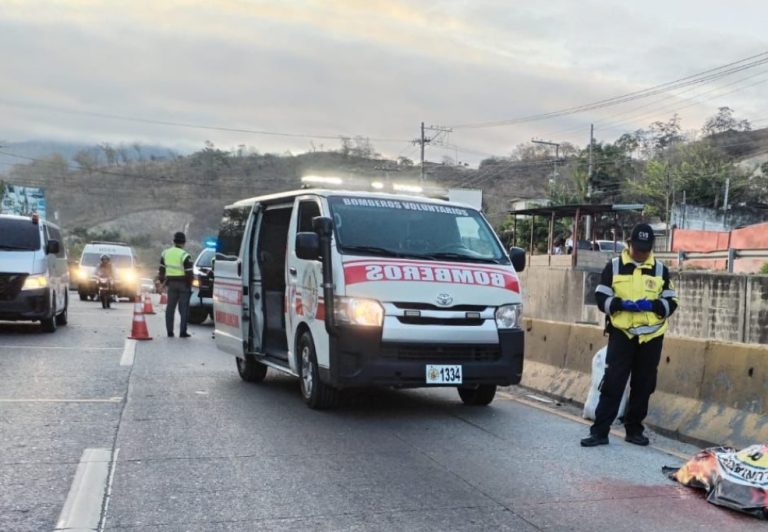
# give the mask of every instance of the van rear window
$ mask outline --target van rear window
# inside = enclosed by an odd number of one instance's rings
[[[22,219],[0,219],[0,250],[23,251],[34,251],[40,249],[40,235],[39,226],[34,224],[30,220]]]

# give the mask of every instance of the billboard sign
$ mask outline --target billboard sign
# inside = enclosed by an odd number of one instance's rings
[[[36,212],[41,219],[46,219],[47,206],[44,189],[37,187],[28,187],[10,184],[0,183],[0,214],[11,214],[28,216]]]

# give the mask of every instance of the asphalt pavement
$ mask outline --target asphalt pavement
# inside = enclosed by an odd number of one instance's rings
[[[610,445],[586,450],[578,442],[589,431],[576,412],[517,387],[501,393],[489,407],[465,407],[453,389],[373,390],[350,394],[336,410],[315,412],[304,406],[296,379],[270,371],[264,384],[248,384],[239,379],[233,358],[216,350],[211,322],[190,327],[191,339],[166,338],[161,313],[147,318],[151,342],[126,341],[131,325],[132,306],[122,302],[104,311],[97,303],[72,301],[69,325],[52,334],[40,333],[37,325],[0,323],[0,531],[72,529],[186,531],[308,530],[681,530],[765,530],[765,523],[706,503],[701,493],[678,485],[664,477],[661,466],[681,464],[698,449],[654,434],[652,448],[635,447],[613,434]]]

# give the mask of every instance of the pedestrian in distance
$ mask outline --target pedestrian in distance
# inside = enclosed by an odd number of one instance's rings
[[[176,232],[173,239],[174,246],[168,248],[162,252],[158,276],[159,281],[165,285],[167,291],[166,322],[167,333],[169,337],[174,337],[174,319],[177,305],[179,310],[180,320],[179,337],[184,338],[190,337],[187,331],[188,314],[193,278],[193,262],[191,256],[184,249],[186,238],[184,232]]]
[[[594,422],[590,429],[590,436],[581,440],[581,446],[588,447],[608,444],[610,427],[617,415],[628,379],[630,383],[630,392],[624,419],[627,442],[643,446],[649,445],[649,440],[644,434],[643,421],[647,415],[649,400],[656,387],[657,370],[661,355],[664,334],[668,328],[668,320],[678,306],[676,293],[667,267],[655,258],[653,253],[654,233],[648,224],[640,223],[633,228],[627,248],[617,257],[608,262],[602,273],[600,283],[596,289],[597,307],[606,314],[606,330],[609,335],[606,357],[606,365]]]

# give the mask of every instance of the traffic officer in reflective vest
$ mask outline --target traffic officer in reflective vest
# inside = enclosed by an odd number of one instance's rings
[[[668,319],[677,307],[677,297],[667,267],[654,258],[652,251],[654,240],[652,228],[648,224],[640,223],[633,228],[627,249],[607,264],[602,273],[600,283],[596,290],[597,307],[606,314],[606,327],[609,334],[605,372],[600,389],[600,396],[589,438],[581,439],[581,446],[588,447],[607,444],[610,427],[618,414],[619,407],[628,379],[630,379],[630,392],[624,419],[627,442],[642,446],[649,445],[649,439],[643,434],[644,428],[642,423],[647,414],[650,395],[655,391],[658,364],[661,356],[663,337],[668,328]]]
[[[182,231],[174,234],[174,246],[162,251],[158,279],[166,285],[168,300],[166,310],[166,325],[168,337],[174,337],[174,317],[177,304],[179,309],[180,319],[180,326],[179,337],[184,338],[190,337],[187,331],[187,323],[193,276],[193,262],[191,256],[183,249],[187,239]]]

